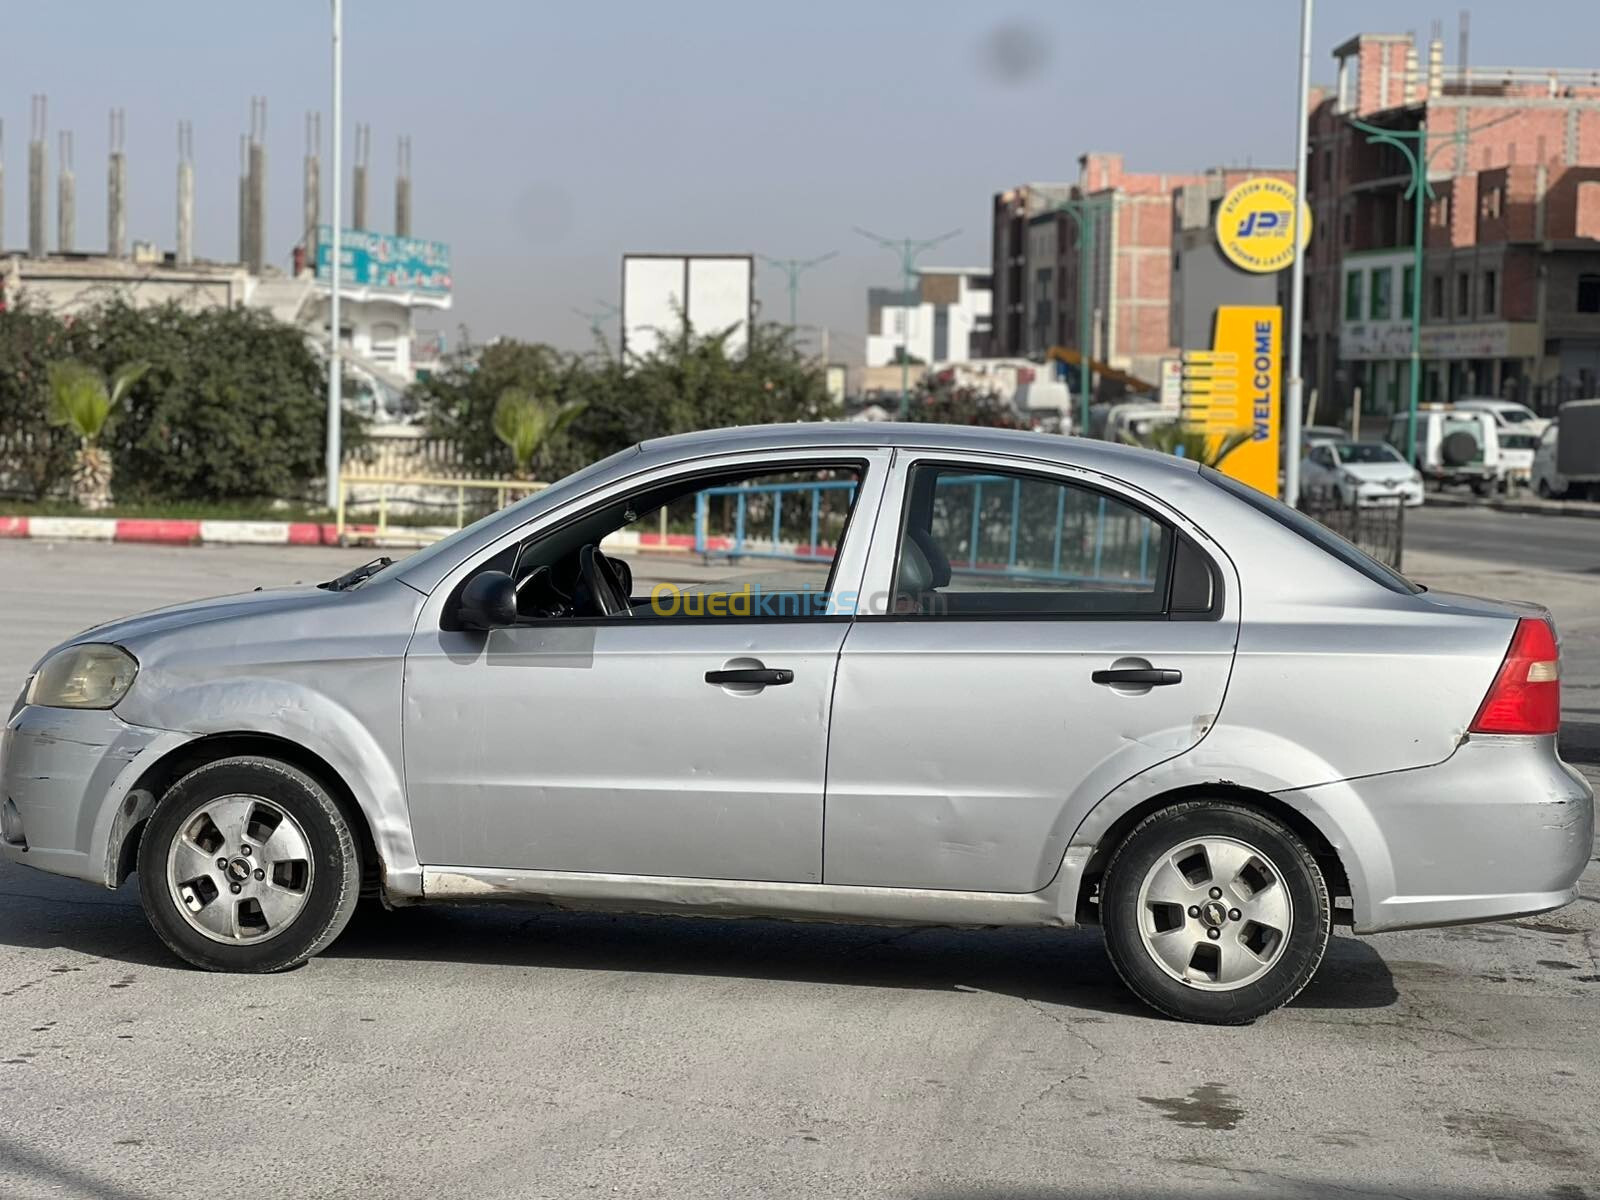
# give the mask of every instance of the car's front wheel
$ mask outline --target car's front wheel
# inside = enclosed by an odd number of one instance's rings
[[[1112,962],[1125,983],[1147,1004],[1178,1019],[1215,1024],[1244,1024],[1290,1001],[1310,981],[1323,957],[1330,933],[1331,903],[1323,875],[1305,844],[1290,829],[1252,808],[1225,801],[1195,801],[1160,810],[1137,824],[1117,847],[1107,867],[1101,894],[1101,917]]]
[[[156,807],[139,843],[138,869],[143,906],[154,930],[175,953],[199,968],[264,974],[296,966],[328,946],[349,921],[359,896],[360,856],[348,821],[321,783],[294,766],[266,757],[240,755],[199,766],[174,783]]]

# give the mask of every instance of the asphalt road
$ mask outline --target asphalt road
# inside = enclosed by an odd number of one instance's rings
[[[367,911],[327,953],[298,971],[266,978],[201,974],[178,965],[147,930],[132,887],[110,893],[7,865],[0,872],[0,1196],[125,1198],[241,1194],[332,1197],[471,1195],[475,1200],[588,1194],[963,1197],[1355,1196],[1596,1197],[1600,1178],[1600,866],[1591,865],[1580,903],[1533,920],[1334,941],[1320,975],[1293,1005],[1247,1029],[1209,1029],[1158,1020],[1129,999],[1106,962],[1097,932],[892,930],[765,922],[534,914],[509,907]],[[0,695],[10,695],[38,650],[94,620],[190,595],[337,573],[360,552],[0,544]],[[1423,556],[1431,582],[1544,597],[1565,621],[1600,609],[1600,577],[1519,575]]]
[[[1485,507],[1428,507],[1408,511],[1405,517],[1405,548],[1455,555],[1466,555],[1510,565],[1548,570],[1600,574],[1600,519],[1499,512]]]

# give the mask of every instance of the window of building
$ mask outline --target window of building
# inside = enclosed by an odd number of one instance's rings
[[[1388,320],[1391,316],[1391,295],[1393,271],[1390,267],[1374,268],[1371,272],[1370,315],[1373,320]]]
[[[1333,156],[1333,152],[1331,147],[1324,149],[1322,157],[1322,178],[1324,182],[1330,182],[1332,177]]]
[[[1455,316],[1460,317],[1468,317],[1471,312],[1471,278],[1468,272],[1458,272],[1456,278],[1456,303]]]
[[[1353,242],[1354,222],[1353,213],[1349,212],[1344,212],[1342,222],[1342,241],[1343,245],[1348,246]]]
[[[1409,320],[1415,316],[1415,268],[1411,266],[1403,267],[1402,275],[1401,318]]]
[[[390,322],[378,322],[371,327],[371,347],[370,354],[373,361],[382,364],[393,364],[398,361],[400,330],[398,325]]]
[[[1600,313],[1600,274],[1583,274],[1578,277],[1576,304],[1576,311],[1583,313]]]
[[[1482,279],[1481,314],[1485,316],[1497,315],[1499,309],[1498,280],[1498,274],[1496,270],[1490,269],[1483,272]]]
[[[1430,293],[1428,315],[1434,319],[1443,319],[1445,315],[1445,283],[1442,275],[1436,274],[1430,277]]]
[[[1356,321],[1361,319],[1362,313],[1362,271],[1350,271],[1346,273],[1344,315],[1346,320]]]

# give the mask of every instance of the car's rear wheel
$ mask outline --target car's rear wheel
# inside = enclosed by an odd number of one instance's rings
[[[175,953],[196,966],[212,970],[264,973],[296,966],[328,946],[348,922],[359,897],[360,855],[349,823],[326,789],[304,771],[268,757],[240,756],[208,763],[183,776],[158,803],[140,841],[138,867],[142,903],[153,929]]]
[[[1311,980],[1325,952],[1331,926],[1331,904],[1324,878],[1308,848],[1291,830],[1254,809],[1224,801],[1195,801],[1160,810],[1137,824],[1117,847],[1107,867],[1101,894],[1101,913],[1110,957],[1121,978],[1145,1003],[1174,1018],[1213,1024],[1244,1024],[1290,1001]]]

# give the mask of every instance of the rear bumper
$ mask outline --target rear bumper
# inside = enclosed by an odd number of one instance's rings
[[[13,806],[21,836],[0,837],[0,856],[16,863],[113,887],[117,886],[115,854],[120,850],[123,835],[149,812],[152,798],[131,793],[148,766],[176,746],[190,739],[188,735],[130,725],[109,711],[21,707],[0,735],[0,805]]]
[[[1584,778],[1557,757],[1554,737],[1472,736],[1446,761],[1435,766],[1368,777],[1282,795],[1324,831],[1350,876],[1357,933],[1511,918],[1558,908],[1578,898],[1578,882],[1594,852],[1594,793]]]

